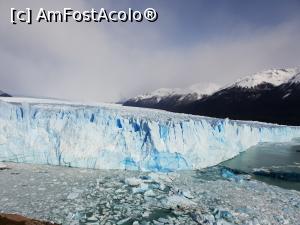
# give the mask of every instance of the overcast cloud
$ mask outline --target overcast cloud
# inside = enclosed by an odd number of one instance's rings
[[[144,8],[152,6],[150,1],[146,6],[133,1],[124,1],[121,6],[110,5],[108,1],[104,1],[100,4],[92,1],[74,0],[75,1],[8,1],[0,3],[0,29],[1,33],[0,52],[0,63],[1,67],[0,82],[0,89],[14,95],[60,98],[64,99],[88,101],[116,101],[162,87],[182,87],[201,82],[214,82],[222,85],[231,82],[239,77],[270,68],[294,67],[300,65],[300,17],[293,11],[300,9],[293,5],[285,11],[291,13],[278,21],[249,23],[245,20],[233,20],[234,16],[228,8],[220,9],[208,18],[206,24],[203,17],[200,21],[184,19],[187,29],[182,21],[171,7],[173,1],[167,1],[171,6],[161,5],[156,1],[152,2],[159,14],[159,19],[157,23],[126,24],[69,23],[55,24],[35,23],[31,26],[23,24],[13,25],[9,23],[11,7],[23,9],[29,7],[36,9],[43,7],[50,10],[57,10],[67,6],[76,9],[85,9],[107,7],[111,8],[118,7],[125,9],[129,7]],[[186,4],[184,16],[188,16],[189,5],[185,0]],[[217,20],[215,27],[208,30],[207,26],[214,26],[213,18]],[[265,11],[274,17],[281,15],[272,15],[272,11]],[[286,5],[290,1],[281,1]],[[201,29],[206,33],[201,35]]]

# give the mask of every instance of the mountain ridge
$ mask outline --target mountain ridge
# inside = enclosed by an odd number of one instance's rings
[[[174,112],[184,113],[221,118],[227,118],[241,120],[250,120],[290,125],[300,125],[300,118],[298,118],[300,114],[300,72],[299,68],[290,68],[288,69],[273,69],[260,72],[253,75],[247,76],[221,88],[209,95],[205,95],[198,99],[192,98],[179,100],[173,96],[166,96],[158,101],[153,101],[153,99],[135,100],[130,99],[123,104],[129,106],[163,109]]]
[[[0,90],[0,97],[10,97],[12,96]]]

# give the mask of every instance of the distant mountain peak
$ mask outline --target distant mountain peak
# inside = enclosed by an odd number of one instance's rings
[[[159,89],[147,95],[142,95],[128,100],[122,105],[130,106],[152,108],[161,109],[175,112],[214,117],[221,118],[227,118],[241,120],[261,121],[266,122],[300,126],[300,101],[300,67],[296,68],[280,69],[269,69],[240,79],[235,82],[221,88],[214,84],[197,84],[184,89]]]
[[[146,94],[139,95],[133,98],[135,100],[144,100],[154,98],[156,98],[158,102],[161,98],[178,95],[179,96],[184,96],[192,94],[193,95],[197,95],[197,98],[201,99],[200,98],[205,95],[209,95],[220,89],[220,86],[214,83],[198,83],[193,85],[186,88],[161,88],[149,93],[144,93]]]
[[[10,97],[10,95],[0,90],[0,97]]]
[[[185,88],[186,93],[194,93],[199,95],[200,96],[206,95],[210,95],[219,90],[220,88],[220,86],[218,84],[214,83],[198,83],[191,86],[186,89]]]
[[[237,80],[234,84],[226,86],[226,88],[236,87],[245,88],[254,88],[262,84],[270,84],[274,86],[278,86],[289,81],[291,79],[298,73],[300,72],[299,68],[290,68],[286,69],[271,69],[260,72],[254,74]]]

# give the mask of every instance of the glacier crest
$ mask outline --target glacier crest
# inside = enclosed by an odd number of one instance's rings
[[[88,106],[68,103],[22,99],[7,98],[0,102],[0,161],[6,161],[32,163],[103,169],[122,169],[160,171],[164,172],[188,169],[197,169],[214,165],[233,157],[252,146],[262,142],[284,142],[300,136],[300,128],[259,123],[226,120],[172,113],[157,110],[130,108],[122,106],[105,104]]]

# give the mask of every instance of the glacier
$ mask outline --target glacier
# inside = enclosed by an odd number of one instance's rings
[[[14,98],[1,98],[0,103],[0,161],[21,162],[26,163],[45,164],[98,169],[121,169],[168,172],[168,171],[198,169],[214,165],[231,158],[257,144],[264,142],[284,142],[300,137],[300,127],[283,126],[256,122],[234,121],[226,119],[220,119],[167,112],[153,109],[146,109],[122,106],[115,104],[84,104],[52,100],[12,97]]]

